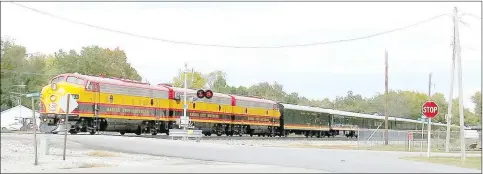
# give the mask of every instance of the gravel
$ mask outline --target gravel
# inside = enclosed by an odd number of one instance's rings
[[[33,134],[1,133],[1,173],[7,173],[12,172],[19,173],[23,172],[30,173],[61,173],[96,172],[121,173],[133,172],[131,173],[188,172],[218,173],[221,172],[245,172],[249,173],[266,172],[280,172],[284,173],[289,172],[319,173],[324,171],[299,168],[282,167],[269,165],[243,164],[234,163],[194,160],[172,157],[138,154],[126,153],[92,149],[75,142],[69,140],[69,136],[67,142],[66,161],[62,160],[63,156],[63,135],[50,135],[50,151],[49,155],[42,154],[40,142],[42,134],[37,134],[38,142],[38,165],[34,166],[34,159]],[[90,136],[76,135],[76,138],[87,138]]]
[[[63,155],[63,142],[60,136],[51,139],[53,147],[49,151],[49,155],[45,155],[41,154],[40,145],[40,141],[38,141],[38,159],[39,165],[37,166],[34,165],[34,159],[33,134],[2,134],[1,149],[1,158],[2,162],[1,169],[2,172],[38,172],[55,170],[61,172],[67,172],[66,169],[103,167],[132,166],[149,163],[154,164],[173,164],[187,161],[179,158],[132,154],[104,151],[100,151],[92,149],[86,149],[80,144],[68,141],[68,149],[66,152],[66,160],[62,161]],[[38,135],[38,140],[40,140],[39,137],[44,135]]]

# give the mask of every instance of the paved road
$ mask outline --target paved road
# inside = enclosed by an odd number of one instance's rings
[[[375,172],[422,173],[480,173],[482,171],[437,164],[417,162],[398,159],[400,157],[412,155],[419,155],[419,153],[387,152],[352,150],[315,149],[264,147],[234,146],[220,144],[198,143],[187,141],[176,141],[161,139],[151,139],[135,137],[131,137],[109,136],[108,141],[104,135],[98,135],[96,136],[69,136],[69,140],[97,148],[116,151],[157,155],[173,156],[193,159],[255,164],[274,165],[288,167],[294,167],[327,171],[328,172]]]

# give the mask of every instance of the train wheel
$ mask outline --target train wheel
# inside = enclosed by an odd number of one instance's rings
[[[121,131],[120,134],[123,135],[127,132]]]
[[[141,127],[139,125],[138,128],[135,133],[137,135],[141,135],[142,133]]]
[[[89,133],[91,134],[89,135],[94,135],[96,133],[95,130],[91,130]]]
[[[150,134],[154,135],[157,135],[157,132],[155,131]]]
[[[73,129],[72,129],[68,131],[70,132],[69,133],[73,135],[77,134],[77,131]]]

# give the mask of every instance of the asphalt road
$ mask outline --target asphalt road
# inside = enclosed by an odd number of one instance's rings
[[[288,167],[294,167],[321,170],[328,172],[358,172],[421,173],[480,173],[482,171],[437,164],[417,162],[397,159],[404,156],[417,155],[420,153],[387,152],[352,150],[319,149],[299,148],[291,148],[244,146],[233,146],[221,144],[197,143],[190,141],[177,141],[162,139],[156,139],[136,137],[107,136],[103,135],[87,136],[78,135],[76,136],[68,136],[69,141],[74,141],[93,148],[124,152],[171,156],[193,159],[252,164],[274,165]]]

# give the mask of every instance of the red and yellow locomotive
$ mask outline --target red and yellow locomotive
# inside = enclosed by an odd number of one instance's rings
[[[145,133],[150,133],[154,135],[158,133],[169,133],[169,129],[176,127],[176,121],[183,113],[184,103],[181,99],[185,89],[160,84],[155,86],[131,80],[82,75],[76,73],[72,74],[62,74],[55,77],[51,80],[50,84],[43,87],[41,93],[41,131],[55,133],[63,129],[58,125],[64,125],[65,112],[59,106],[59,99],[69,93],[79,104],[68,117],[70,128],[69,133],[74,134],[81,132],[89,132],[93,134],[98,131],[113,131],[123,133],[134,133],[138,135]],[[280,135],[280,113],[277,102],[262,99],[216,93],[207,90],[206,96],[197,97],[197,90],[188,89],[187,94],[195,99],[187,101],[187,113],[196,129],[201,129],[205,135],[217,134],[236,135],[251,134],[249,135],[269,136]]]

